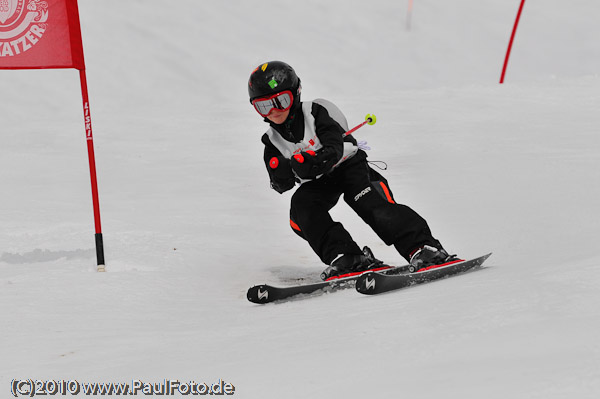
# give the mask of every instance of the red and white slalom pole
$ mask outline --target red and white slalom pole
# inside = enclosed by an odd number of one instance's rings
[[[96,167],[95,162],[92,127],[87,84],[85,68],[80,71],[80,78],[82,94],[85,129],[88,152],[93,208],[95,228],[95,237],[97,261],[97,272],[106,272],[105,265],[103,241],[101,225],[99,199],[98,193]]]

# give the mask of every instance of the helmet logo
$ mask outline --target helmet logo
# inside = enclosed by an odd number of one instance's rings
[[[261,70],[264,72],[266,71],[268,64],[269,63],[265,63],[261,66]]]
[[[277,81],[273,78],[274,79],[270,79],[272,80],[268,82],[268,84],[272,90],[273,89],[276,88],[278,85]]]

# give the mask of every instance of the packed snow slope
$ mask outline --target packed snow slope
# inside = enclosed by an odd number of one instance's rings
[[[303,1],[79,0],[95,140],[107,273],[95,272],[94,231],[78,75],[74,70],[0,71],[0,184],[3,188],[0,209],[0,396],[8,398],[12,379],[75,380],[82,382],[160,382],[166,379],[212,383],[221,379],[234,385],[239,398],[594,398],[600,390],[600,283],[598,245],[600,237],[600,78],[599,23],[600,3],[593,0],[530,0],[526,2],[504,85],[497,84],[519,1],[493,0],[416,1],[409,16],[408,1],[307,0]],[[344,111],[351,125],[360,123],[368,112],[378,115],[377,125],[362,128],[356,135],[371,145],[370,159],[387,162],[387,176],[396,199],[421,213],[447,249],[467,258],[494,251],[483,271],[376,297],[363,297],[352,290],[266,306],[251,305],[244,297],[248,286],[266,282],[282,285],[315,280],[324,266],[288,226],[289,192],[281,196],[269,188],[259,139],[266,126],[247,101],[246,81],[258,64],[275,58],[293,64],[303,83],[303,99],[328,98]],[[333,212],[361,245],[369,245],[378,257],[396,264],[405,260],[384,244],[341,202]]]

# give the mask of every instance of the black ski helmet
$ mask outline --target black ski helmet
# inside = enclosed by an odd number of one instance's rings
[[[293,107],[300,103],[301,83],[293,68],[285,62],[277,61],[271,61],[262,64],[253,71],[248,82],[248,89],[250,102],[257,98],[269,96],[289,89],[294,97],[294,102]]]

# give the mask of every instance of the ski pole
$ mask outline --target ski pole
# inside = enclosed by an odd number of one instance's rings
[[[365,121],[354,127],[341,135],[345,137],[353,133],[360,128],[367,124],[369,125],[373,125],[376,123],[376,119],[375,115],[371,114],[366,114]],[[279,165],[279,161],[276,156],[270,159],[269,165],[272,169],[276,169]],[[302,163],[304,162],[304,157],[300,154],[293,155],[297,162]],[[307,153],[312,156],[316,156],[315,152],[311,150],[307,151]]]
[[[351,134],[366,124],[370,125],[374,125],[376,123],[376,119],[375,115],[371,114],[367,114],[365,118],[365,121],[354,127],[343,134],[342,137],[345,137]]]
[[[376,119],[375,115],[371,114],[367,114],[365,118],[365,121],[354,127],[346,132],[342,134],[342,137],[345,137],[351,134],[363,126],[367,124],[369,125],[373,125],[376,123]],[[302,163],[304,162],[304,158],[301,154],[297,154],[293,156],[296,160],[297,162]],[[313,151],[309,150],[310,151],[306,151],[309,155],[314,156],[317,154]]]

